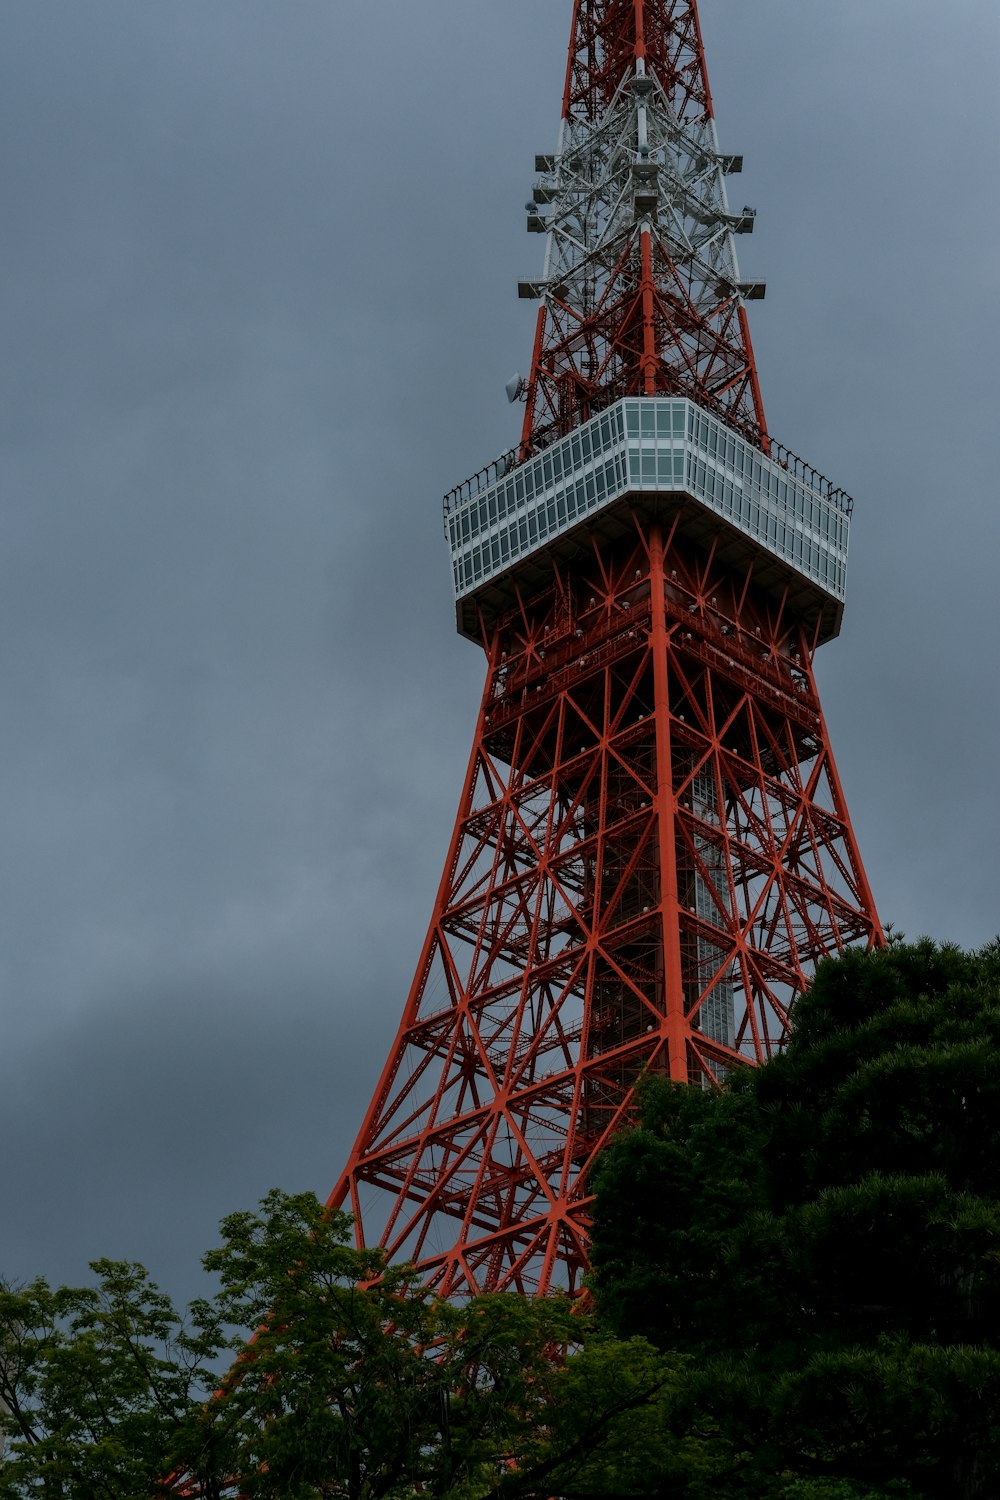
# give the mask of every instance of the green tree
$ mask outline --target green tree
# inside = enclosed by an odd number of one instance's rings
[[[407,1267],[387,1267],[381,1252],[353,1248],[346,1216],[326,1212],[313,1196],[270,1193],[258,1211],[225,1219],[221,1245],[205,1258],[221,1289],[182,1320],[140,1266],[99,1262],[95,1287],[51,1289],[42,1282],[0,1296],[0,1418],[9,1441],[0,1472],[2,1500],[38,1495],[80,1500],[137,1500],[186,1488],[206,1497],[226,1495],[235,1475],[243,1496],[395,1500],[416,1495],[488,1500],[622,1494],[620,1476],[628,1474],[629,1494],[653,1495],[639,1445],[639,1413],[648,1410],[659,1447],[668,1442],[677,1363],[638,1338],[624,1343],[596,1333],[568,1299],[490,1296],[455,1307],[409,1281]]]
[[[347,1243],[347,1219],[324,1211],[311,1194],[290,1198],[272,1192],[258,1214],[240,1214],[223,1221],[224,1245],[205,1259],[223,1284],[218,1306],[230,1322],[260,1330],[243,1352],[236,1371],[205,1417],[209,1429],[220,1422],[236,1442],[243,1491],[248,1495],[343,1496],[353,1500],[418,1493],[455,1496],[490,1493],[508,1461],[526,1447],[553,1378],[550,1349],[571,1337],[573,1311],[564,1299],[480,1298],[459,1308],[410,1283],[407,1267],[388,1267],[380,1251],[358,1251]]]
[[[181,1317],[140,1267],[99,1261],[93,1287],[0,1290],[0,1499],[127,1500],[185,1488],[211,1499],[234,1491],[261,1500],[406,1500],[419,1494],[447,1500],[600,1500],[668,1496],[673,1500],[876,1500],[1000,1495],[1000,951],[971,955],[925,943],[825,964],[798,1011],[796,1035],[783,1057],[713,1093],[646,1081],[641,1128],[615,1142],[601,1167],[594,1234],[596,1321],[563,1298],[481,1297],[456,1308],[411,1282],[408,1271],[351,1245],[347,1218],[326,1212],[312,1195],[269,1195],[256,1213],[231,1215],[206,1262],[221,1290]]]
[[[190,1424],[198,1418],[216,1382],[212,1364],[228,1342],[215,1313],[206,1302],[197,1302],[185,1321],[140,1266],[102,1261],[94,1263],[96,1286],[51,1288],[42,1279],[22,1288],[0,1287],[0,1424],[5,1439],[0,1467],[0,1497],[41,1495],[49,1497],[151,1496],[181,1450],[188,1454]]]
[[[723,1449],[743,1456],[732,1477],[758,1495],[887,1493],[980,1497],[1000,1494],[1000,948],[970,954],[926,941],[826,962],[797,1008],[795,1033],[785,1055],[712,1093],[647,1081],[640,1128],[611,1146],[599,1174],[594,1235],[595,1293],[599,1316],[621,1338],[642,1333],[659,1348],[689,1356],[684,1395],[673,1404],[675,1422],[715,1421]]]

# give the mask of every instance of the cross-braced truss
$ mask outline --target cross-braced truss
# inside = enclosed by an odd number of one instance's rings
[[[732,1067],[769,1058],[788,1034],[790,1008],[820,957],[879,937],[877,920],[844,804],[813,682],[809,641],[778,601],[660,522],[634,518],[632,536],[598,547],[489,630],[486,691],[445,874],[399,1035],[342,1182],[332,1200],[354,1212],[359,1242],[385,1244],[394,1259],[412,1259],[447,1296],[505,1287],[532,1293],[579,1283],[586,1261],[589,1168],[611,1134],[629,1115],[634,1084],[644,1069],[714,1088]]]
[[[743,302],[763,289],[740,280],[733,235],[753,230],[753,210],[729,211],[724,178],[739,160],[719,152],[695,4],[688,0],[578,0],[575,10],[559,149],[553,157],[539,159],[543,170],[529,208],[528,228],[548,235],[543,278],[522,284],[523,294],[542,296],[523,430],[522,455],[543,447],[621,396],[669,394],[692,397],[756,442],[766,442],[765,422]]]

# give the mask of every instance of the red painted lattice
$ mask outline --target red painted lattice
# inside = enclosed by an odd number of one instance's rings
[[[452,845],[423,954],[395,1045],[334,1202],[355,1213],[359,1240],[383,1243],[451,1295],[496,1287],[543,1292],[555,1283],[576,1287],[586,1262],[587,1170],[603,1143],[628,1114],[632,1085],[645,1067],[712,1088],[728,1067],[768,1058],[787,1033],[790,1006],[820,956],[880,935],[816,697],[806,633],[775,601],[761,603],[751,583],[680,537],[636,519],[632,540],[593,550],[492,631],[486,688]],[[729,1005],[730,1036],[718,1013]]]
[[[647,493],[634,510],[617,500],[613,519],[598,512],[549,552],[542,545],[512,568],[506,589],[477,597],[489,670],[445,873],[399,1032],[344,1175],[330,1200],[354,1213],[359,1242],[382,1244],[450,1296],[506,1287],[536,1294],[559,1284],[577,1290],[586,1264],[590,1166],[612,1132],[630,1117],[633,1086],[645,1068],[711,1089],[733,1068],[767,1059],[787,1036],[790,1010],[819,958],[882,937],[843,799],[811,671],[815,641],[833,628],[820,588],[802,580],[784,593],[757,542],[722,547],[703,509]],[[713,412],[765,453],[768,445],[723,185],[694,0],[575,0],[560,157],[539,159],[546,174],[529,227],[549,226],[549,262],[565,269],[565,282],[544,281],[522,444],[522,458],[624,395],[684,394]]]

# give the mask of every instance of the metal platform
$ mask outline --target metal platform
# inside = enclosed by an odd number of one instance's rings
[[[543,583],[552,559],[576,549],[587,529],[608,538],[629,525],[632,512],[678,517],[682,533],[715,545],[721,555],[743,563],[752,554],[758,586],[777,594],[785,593],[802,618],[815,624],[821,641],[838,633],[844,599],[851,500],[810,466],[772,441],[767,455],[695,403],[685,398],[623,398],[536,456],[518,465],[510,454],[450,492],[444,501],[445,528],[451,551],[459,632],[478,638],[481,618],[493,619],[513,602],[516,589]]]

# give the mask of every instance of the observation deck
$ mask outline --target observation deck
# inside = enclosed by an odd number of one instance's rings
[[[785,600],[821,643],[839,633],[843,609],[851,499],[803,461],[771,440],[767,455],[692,400],[672,397],[625,397],[533,457],[517,464],[515,449],[448,493],[444,501],[445,529],[451,552],[459,633],[479,640],[481,616],[488,624],[516,601],[515,586],[530,593],[548,580],[552,559],[576,556],[590,533],[607,542],[630,529],[633,515],[678,523],[679,533],[716,548],[716,555],[736,565],[751,565],[758,588]]]

